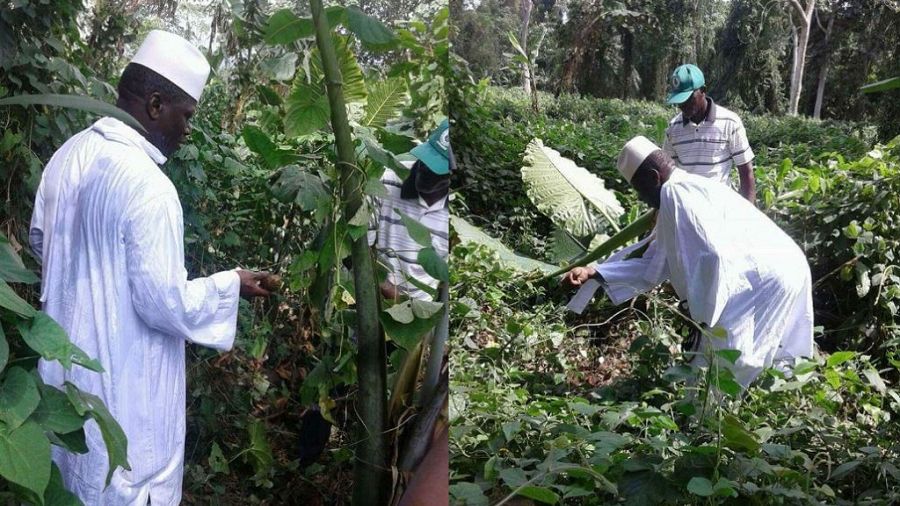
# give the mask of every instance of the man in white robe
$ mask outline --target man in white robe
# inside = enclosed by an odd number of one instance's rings
[[[677,168],[671,158],[645,137],[637,137],[626,143],[616,166],[647,204],[659,211],[656,228],[647,250],[639,258],[626,258],[651,238],[623,250],[607,261],[593,266],[573,268],[563,280],[576,287],[596,276],[614,303],[618,304],[670,280],[679,297],[687,301],[692,319],[709,327],[725,329],[726,337],[721,339],[704,335],[700,349],[735,349],[741,352],[733,370],[739,383],[746,388],[765,367],[777,362],[787,362],[813,354],[813,314],[810,271],[804,254],[788,235],[748,201],[724,185]]]
[[[159,168],[190,132],[189,121],[208,77],[209,67],[201,53],[184,39],[166,32],[152,31],[122,75],[117,106],[134,116],[146,130],[144,134],[116,119],[105,117],[71,138],[54,154],[44,171],[35,204],[30,233],[33,249],[42,261],[42,301],[44,310],[68,332],[70,340],[102,364],[103,374],[76,367],[66,371],[56,362],[41,361],[38,368],[45,383],[59,386],[68,381],[101,398],[127,435],[129,469],[116,468],[109,487],[105,487],[108,465],[106,447],[93,419],[84,424],[89,453],[78,455],[54,446],[53,456],[69,489],[88,505],[178,505],[181,495],[185,429],[185,341],[223,350],[231,349],[235,335],[239,294],[248,297],[269,294],[257,285],[266,273],[231,270],[188,281],[184,263],[182,208],[174,186]]]

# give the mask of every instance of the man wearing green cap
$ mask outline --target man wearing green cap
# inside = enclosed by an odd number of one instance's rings
[[[387,298],[397,298],[400,294],[416,299],[432,300],[432,295],[415,285],[426,285],[436,289],[438,281],[427,274],[416,258],[423,246],[411,238],[402,220],[400,212],[419,222],[430,231],[433,248],[445,260],[449,253],[449,222],[448,201],[452,155],[449,140],[449,122],[445,119],[425,142],[416,147],[410,152],[417,160],[412,166],[408,177],[401,179],[392,169],[386,169],[382,181],[389,192],[387,196],[376,200],[375,213],[369,229],[369,243],[377,248],[380,261],[389,268],[388,278],[381,286],[382,294]]]
[[[666,103],[679,105],[681,112],[671,120],[667,129],[663,150],[672,157],[678,166],[690,173],[706,177],[729,185],[732,164],[737,166],[740,180],[740,194],[755,204],[755,185],[752,162],[754,155],[748,141],[742,121],[735,113],[715,103],[706,95],[705,80],[702,71],[693,64],[685,64],[676,68],[670,78],[670,91]]]

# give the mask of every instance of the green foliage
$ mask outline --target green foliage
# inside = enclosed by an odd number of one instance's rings
[[[110,458],[108,482],[116,468],[130,469],[127,459],[127,443],[124,433],[98,398],[81,391],[73,385],[67,383],[65,392],[53,386],[43,384],[36,372],[37,357],[59,361],[67,370],[74,364],[99,372],[103,371],[100,365],[69,340],[62,328],[46,314],[36,310],[13,291],[6,281],[32,283],[38,278],[28,271],[5,237],[0,236],[0,243],[6,246],[0,250],[0,265],[6,266],[0,273],[4,292],[0,296],[5,331],[0,327],[0,479],[0,491],[9,490],[19,500],[34,504],[72,504],[72,496],[63,487],[57,470],[50,460],[50,444],[72,449],[62,440],[78,433],[83,441],[82,427],[89,416],[98,422]],[[7,336],[16,337],[11,346]]]
[[[852,503],[862,490],[871,503],[889,503],[900,495],[896,480],[897,426],[892,421],[900,412],[900,400],[895,383],[880,384],[869,356],[845,352],[798,366],[791,378],[771,369],[742,396],[716,396],[715,389],[726,389],[728,375],[718,366],[703,370],[686,364],[688,358],[672,351],[680,326],[665,294],[650,294],[646,301],[654,311],[625,313],[604,304],[588,315],[573,320],[562,313],[556,295],[516,279],[481,248],[465,245],[453,249],[453,347],[454,381],[451,399],[451,504],[488,504],[513,494],[552,503],[554,494],[562,504],[701,504],[738,502],[742,504],[805,503]],[[599,389],[584,382],[618,354],[626,354],[630,372],[614,378]],[[631,334],[628,350],[597,350],[598,343],[617,339],[617,332]],[[612,320],[618,322],[588,341],[578,328]],[[732,361],[734,353],[722,353],[724,360]]]

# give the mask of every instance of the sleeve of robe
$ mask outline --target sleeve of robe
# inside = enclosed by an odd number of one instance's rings
[[[602,276],[604,290],[614,304],[620,304],[657,286],[669,278],[665,265],[665,256],[658,249],[658,243],[655,239],[656,230],[643,240],[616,253],[603,262],[594,265],[595,270]],[[642,257],[626,259],[631,253],[649,243]]]
[[[29,230],[29,241],[33,252],[41,264],[43,263],[43,246],[44,232],[42,227],[42,223],[44,218],[44,207],[43,186],[40,185],[36,195],[32,217]]]
[[[150,327],[170,336],[182,338],[194,343],[220,350],[230,350],[235,339],[240,286],[240,279],[235,271],[220,272],[208,277],[188,280],[184,263],[183,240],[183,224],[180,203],[174,194],[166,192],[141,203],[129,210],[124,233],[127,256],[127,267],[133,306],[144,322]]]
[[[665,194],[662,199],[658,222],[659,247],[666,250],[674,284],[678,280],[687,293],[679,293],[688,303],[692,320],[713,326],[717,325],[728,298],[727,278],[721,253],[716,246],[716,231],[708,228],[705,224],[714,220],[703,220],[703,213],[716,212],[707,205],[707,200],[697,198],[691,191],[677,186],[664,187]]]

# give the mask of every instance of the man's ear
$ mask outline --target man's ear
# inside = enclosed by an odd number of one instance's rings
[[[152,120],[158,120],[161,114],[162,102],[161,96],[159,92],[153,92],[148,98],[146,105],[147,113],[148,117]]]

